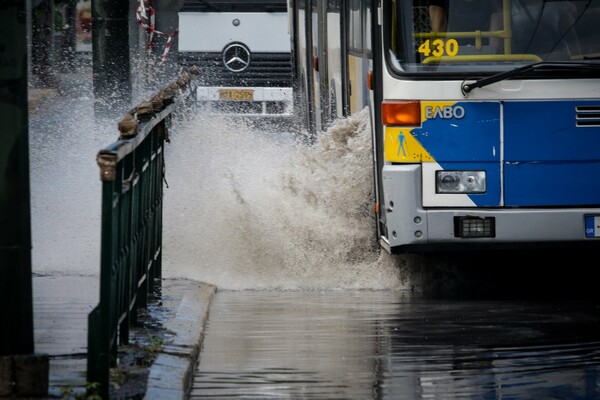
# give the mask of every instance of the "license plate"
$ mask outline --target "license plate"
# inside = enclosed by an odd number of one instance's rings
[[[219,89],[219,99],[229,101],[253,101],[253,90],[245,89]]]
[[[596,237],[600,237],[600,216],[596,215],[585,215],[585,236],[589,238]]]

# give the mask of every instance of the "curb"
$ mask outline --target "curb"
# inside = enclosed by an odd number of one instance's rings
[[[168,320],[164,325],[174,336],[173,341],[165,344],[161,352],[152,364],[148,378],[147,387],[144,399],[151,400],[182,400],[186,400],[200,352],[211,302],[217,287],[215,285],[199,282],[186,280],[164,280],[163,285],[169,285],[169,292],[181,293],[181,299],[174,318]]]

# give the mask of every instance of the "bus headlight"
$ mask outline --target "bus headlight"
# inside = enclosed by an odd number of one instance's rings
[[[436,171],[436,193],[484,193],[486,190],[486,175],[485,171]]]

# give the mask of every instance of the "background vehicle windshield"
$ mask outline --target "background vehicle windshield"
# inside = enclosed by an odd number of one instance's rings
[[[444,73],[495,72],[514,68],[525,64],[544,61],[563,62],[599,60],[600,56],[600,0],[389,0],[384,11],[388,52],[391,65],[400,72],[440,72]]]
[[[287,4],[285,0],[186,0],[183,5],[180,11],[183,12],[287,12]]]

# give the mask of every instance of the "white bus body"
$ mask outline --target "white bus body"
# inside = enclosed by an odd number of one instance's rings
[[[285,1],[263,1],[187,0],[179,13],[178,60],[181,66],[189,67],[196,64],[200,69],[199,87],[197,91],[199,103],[203,109],[211,113],[265,118],[272,117],[292,117],[293,106],[290,39],[288,28],[288,20]]]

